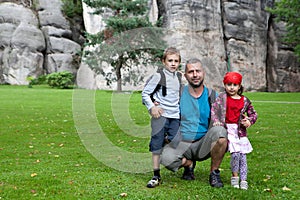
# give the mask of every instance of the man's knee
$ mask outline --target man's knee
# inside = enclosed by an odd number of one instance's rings
[[[223,138],[219,138],[217,142],[221,145],[227,145],[228,141],[227,142],[227,138],[221,137]]]
[[[223,140],[227,141],[227,130],[222,126],[216,126],[211,128],[210,127],[209,131],[214,139],[212,140],[216,140],[214,141],[221,139],[223,139],[220,141],[225,141]]]
[[[178,171],[179,167],[183,164],[181,164],[181,159],[176,152],[176,149],[173,148],[167,145],[168,146],[165,146],[162,153],[160,158],[161,160],[161,164],[165,166],[168,169],[174,172]]]

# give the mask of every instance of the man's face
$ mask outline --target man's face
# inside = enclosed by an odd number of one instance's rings
[[[185,71],[185,77],[190,85],[194,88],[197,88],[203,85],[204,77],[205,77],[205,73],[203,68],[201,64],[202,63],[190,63],[192,64],[187,64]]]
[[[180,63],[180,59],[178,55],[174,54],[170,54],[172,55],[167,55],[165,60],[163,60],[163,64],[164,64],[166,69],[171,72],[175,72],[178,68]]]

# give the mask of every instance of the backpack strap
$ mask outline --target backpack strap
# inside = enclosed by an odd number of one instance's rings
[[[179,83],[179,98],[181,96],[183,88],[182,79],[182,73],[181,73],[177,71],[177,73],[176,73]]]
[[[153,91],[150,95],[151,100],[154,102],[154,100],[153,95],[162,88],[162,95],[165,96],[167,95],[166,81],[166,77],[164,71],[163,73],[163,68],[162,70],[161,68],[157,70],[157,73],[160,73],[160,80],[159,82]],[[179,81],[179,96],[181,96],[182,88],[183,84],[182,86],[182,74],[180,72],[176,72],[177,77]]]
[[[213,103],[214,103],[217,96],[216,93],[216,91],[210,88],[208,88],[208,99],[210,106],[210,108]]]
[[[155,88],[150,95],[150,97],[153,103],[155,101],[153,96],[156,92],[160,90],[161,86],[162,88],[163,97],[164,96],[166,96],[166,78],[164,73],[162,69],[160,67],[158,70],[157,68],[157,73],[161,74],[160,75],[160,80],[158,84],[157,84]]]
[[[211,109],[213,103],[215,102],[217,96],[216,91],[210,88],[208,88],[208,101]],[[209,123],[209,127],[212,127],[212,123],[213,124],[211,120],[211,112],[210,115],[208,122]]]
[[[161,88],[162,86],[162,95],[165,96],[167,95],[166,81],[166,77],[165,74],[162,69],[158,70],[159,74],[160,72],[161,77],[160,81],[158,85],[160,85]]]

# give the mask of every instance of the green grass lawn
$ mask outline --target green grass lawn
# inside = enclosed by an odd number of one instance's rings
[[[230,175],[229,154],[227,153],[221,167],[222,171],[221,175],[225,185],[222,189],[211,188],[208,183],[210,160],[198,162],[195,173],[196,181],[187,181],[181,180],[182,170],[174,173],[162,167],[163,184],[153,189],[147,189],[146,184],[152,176],[151,167],[151,155],[148,151],[148,145],[150,136],[149,117],[146,108],[142,105],[140,93],[114,93],[106,91],[78,90],[66,90],[52,89],[46,86],[35,86],[31,88],[24,86],[11,86],[1,85],[0,90],[0,117],[1,121],[0,132],[0,168],[1,172],[0,181],[0,199],[157,199],[287,199],[300,199],[300,183],[299,179],[300,165],[300,93],[245,93],[253,102],[255,108],[259,115],[257,123],[249,129],[249,138],[252,143],[254,150],[248,157],[248,163],[249,171],[248,175],[249,189],[246,191],[230,188]],[[123,198],[122,193],[126,194]]]

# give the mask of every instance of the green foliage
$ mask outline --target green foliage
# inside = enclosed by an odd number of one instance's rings
[[[148,19],[135,16],[133,16],[129,18],[124,18],[124,19],[117,16],[114,16],[107,19],[107,26],[113,29],[113,30],[117,30],[117,32],[122,32],[128,30],[145,27],[150,27],[152,26]]]
[[[31,76],[27,77],[27,79],[29,82],[28,87],[30,87],[30,88],[34,85],[39,85],[46,84],[47,75],[42,75],[40,76],[36,78],[35,78]]]
[[[67,17],[72,18],[75,16],[81,16],[83,12],[82,7],[82,1],[80,0],[62,0],[63,4],[62,9],[64,13]]]
[[[86,4],[95,9],[95,14],[98,14],[103,13],[105,9],[102,8],[109,8],[114,11],[120,16],[124,17],[130,15],[130,14],[135,15],[142,15],[147,11],[148,1],[146,0],[97,0],[83,0]]]
[[[1,173],[0,188],[0,199],[81,199],[85,200],[96,199],[128,199],[132,200],[157,199],[189,199],[193,200],[200,199],[206,200],[211,199],[218,200],[229,199],[236,200],[240,199],[279,200],[283,199],[294,200],[299,199],[300,193],[299,171],[300,167],[299,146],[300,134],[300,93],[245,93],[252,101],[259,116],[258,121],[249,130],[249,138],[255,150],[247,157],[249,190],[245,191],[230,187],[230,154],[226,154],[221,166],[221,176],[225,187],[219,189],[210,187],[208,183],[208,177],[210,166],[210,159],[197,163],[195,171],[196,181],[186,181],[181,179],[182,169],[175,173],[169,171],[162,166],[161,171],[163,184],[154,189],[149,189],[145,186],[152,176],[152,172],[139,173],[125,173],[109,167],[93,157],[83,144],[75,127],[72,108],[74,90],[50,89],[46,86],[38,86],[30,89],[25,86],[18,86],[0,85],[0,94],[1,109],[0,144]],[[130,152],[148,152],[150,133],[148,138],[139,138],[125,133],[116,123],[112,109],[112,92],[106,91],[94,91],[95,103],[95,115],[101,127],[112,143],[120,148]],[[148,125],[150,120],[147,110],[141,103],[141,93],[132,93],[130,100],[130,114],[133,121],[140,125]],[[129,165],[135,166],[135,157],[127,161]],[[87,120],[87,130],[82,134],[90,134],[91,129]],[[96,143],[91,143],[97,150],[100,146]],[[126,193],[128,197],[121,197],[120,193]],[[103,152],[99,151],[100,156],[107,157]],[[111,159],[121,159],[121,157],[111,157]],[[152,156],[149,152],[149,162]],[[96,137],[102,137],[100,133]]]
[[[300,60],[300,1],[298,0],[281,0],[279,1],[275,1],[275,7],[273,8],[268,8],[267,10],[276,16],[277,21],[282,21],[286,22],[287,26],[287,33],[285,36],[284,41],[288,43],[294,47],[295,53],[298,57]]]
[[[128,81],[128,77],[122,77],[121,72],[121,68],[126,71],[128,71],[134,66],[149,64],[155,64],[159,59],[156,55],[162,55],[163,50],[166,48],[166,43],[163,39],[164,36],[163,31],[158,29],[157,25],[152,25],[149,20],[147,15],[148,7],[148,0],[119,0],[115,1],[111,0],[83,0],[86,4],[95,9],[95,14],[106,12],[108,8],[113,14],[113,15],[105,19],[106,27],[102,32],[95,34],[87,34],[87,46],[96,46],[97,48],[92,51],[86,51],[82,60],[88,64],[91,68],[105,77],[108,85],[114,81],[118,81],[118,90],[121,91],[121,82],[125,80]],[[103,71],[103,63],[107,63],[111,65],[115,71],[115,75]],[[138,79],[131,79],[130,81],[136,84],[141,81]],[[132,74],[132,77],[139,77]]]
[[[54,88],[67,89],[72,87],[74,83],[74,76],[71,72],[67,71],[62,71],[64,72],[58,72],[52,73],[48,75],[47,74],[46,80],[47,84],[52,87]]]

